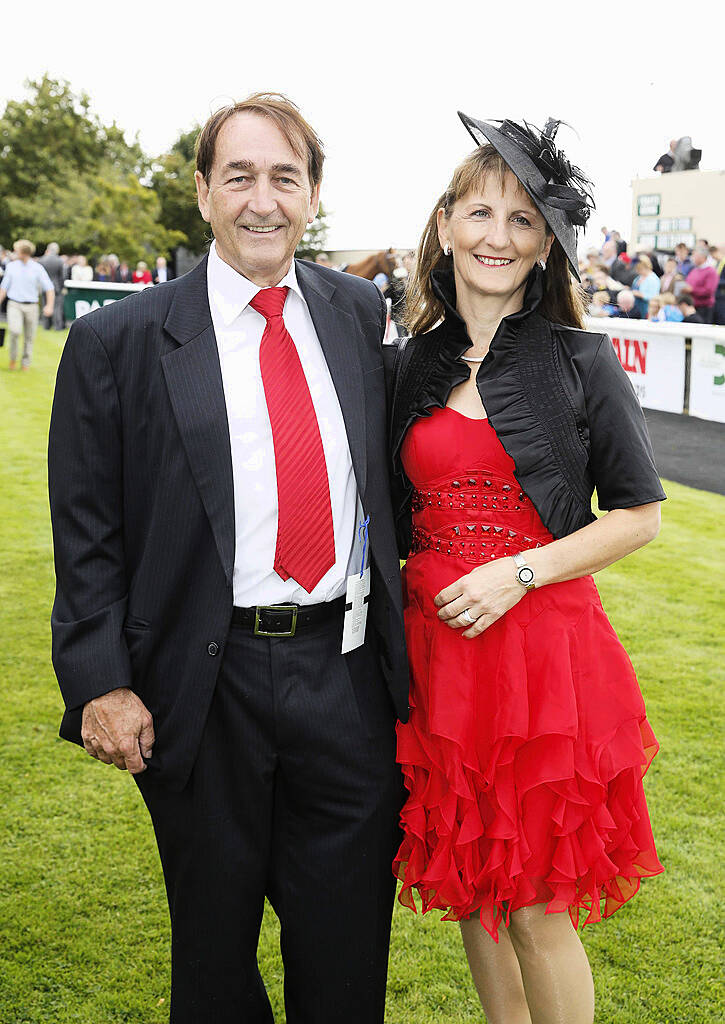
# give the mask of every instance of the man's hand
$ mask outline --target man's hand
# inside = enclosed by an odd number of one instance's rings
[[[53,315],[54,305],[51,303],[46,303],[43,308],[42,315],[47,318],[49,318]]]
[[[81,731],[84,747],[89,754],[107,764],[113,763],[121,770],[127,770],[133,774],[139,773],[147,769],[142,757],[151,757],[154,740],[153,718],[143,703],[133,691],[127,688],[118,688],[90,701],[84,706]]]

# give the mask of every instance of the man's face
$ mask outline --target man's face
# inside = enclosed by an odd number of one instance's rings
[[[319,203],[319,186],[311,187],[305,159],[297,154],[270,119],[250,112],[244,112],[229,119],[223,126],[216,140],[215,157],[208,185],[198,171],[195,175],[199,208],[205,221],[211,223],[220,257],[241,274],[262,287],[274,286],[284,277],[306,228],[316,217]]]
[[[699,267],[705,264],[708,254],[704,251],[700,249],[696,249],[693,253],[692,257],[692,261],[695,266]]]

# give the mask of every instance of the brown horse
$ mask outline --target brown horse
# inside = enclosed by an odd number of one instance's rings
[[[371,255],[356,263],[347,265],[342,269],[346,272],[372,281],[378,273],[383,273],[390,279],[399,262],[397,254],[394,249],[390,248]]]

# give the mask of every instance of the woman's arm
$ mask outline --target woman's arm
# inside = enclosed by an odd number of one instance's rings
[[[660,522],[660,501],[627,509],[615,509],[572,534],[542,547],[523,552],[525,559],[535,572],[536,588],[581,577],[598,571],[645,545],[658,534]],[[439,617],[454,629],[467,628],[463,635],[469,639],[477,636],[526,596],[527,590],[515,579],[516,568],[511,558],[502,558],[477,567],[438,594],[435,599]],[[477,622],[472,626],[460,615],[465,608]]]

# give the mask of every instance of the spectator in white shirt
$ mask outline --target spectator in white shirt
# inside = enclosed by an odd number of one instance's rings
[[[21,332],[24,338],[22,369],[28,371],[31,362],[33,343],[39,320],[39,298],[41,293],[45,294],[44,316],[52,317],[55,299],[54,287],[45,269],[31,258],[36,250],[34,244],[26,239],[20,239],[12,246],[16,257],[7,267],[0,288],[0,305],[7,295],[7,314],[10,356],[9,369],[14,370],[17,364],[18,345]]]

